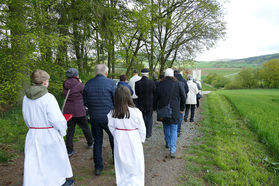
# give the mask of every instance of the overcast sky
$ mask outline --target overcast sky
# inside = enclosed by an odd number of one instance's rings
[[[222,59],[237,59],[242,58],[262,55],[275,53],[279,53],[279,0],[231,0],[227,3],[225,5],[226,12],[225,19],[227,23],[227,34],[224,40],[218,41],[215,47],[197,56],[196,60],[208,61]]]

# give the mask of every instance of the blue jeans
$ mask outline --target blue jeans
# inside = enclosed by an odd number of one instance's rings
[[[142,112],[144,121],[145,122],[146,130],[146,138],[147,138],[151,137],[152,133],[153,117],[152,118],[153,114],[153,111],[149,111],[147,112]]]
[[[171,153],[175,153],[176,152],[176,148],[177,134],[177,124],[167,124],[163,123],[164,132],[166,144],[170,147],[170,151]]]
[[[181,131],[181,127],[183,119],[183,113],[180,113],[180,120],[177,126],[177,132],[180,133]]]
[[[113,153],[114,144],[113,141],[113,137],[108,127],[108,123],[100,123],[96,121],[91,120],[92,131],[92,135],[94,140],[93,152],[93,156],[95,167],[95,169],[103,169],[102,151],[103,139],[103,129],[108,134],[111,148],[112,150],[112,155]]]

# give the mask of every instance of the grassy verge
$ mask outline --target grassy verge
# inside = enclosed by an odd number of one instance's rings
[[[200,139],[199,137],[198,145],[194,146],[187,150],[184,159],[186,160],[187,172],[184,178],[183,178],[186,185],[267,185],[279,185],[278,179],[274,172],[275,169],[272,169],[272,163],[276,161],[270,154],[266,146],[258,141],[258,137],[246,126],[250,125],[243,119],[236,110],[227,100],[224,96],[215,92],[211,92],[207,97],[203,104],[203,119],[200,129],[203,135]]]
[[[24,151],[25,136],[28,130],[24,123],[21,110],[20,107],[5,113],[0,116],[0,132],[1,130],[0,137],[0,162],[10,162],[14,160],[17,156],[17,154]]]

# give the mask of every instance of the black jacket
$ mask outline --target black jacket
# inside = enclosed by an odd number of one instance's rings
[[[180,120],[180,111],[184,111],[186,99],[185,93],[185,89],[184,88],[179,81],[173,78],[167,77],[161,81],[156,91],[156,98],[157,108],[161,108],[167,105],[168,105],[169,101],[172,109],[172,118],[170,121],[164,122],[162,123],[169,124],[178,124]],[[170,101],[169,100],[170,97]]]
[[[185,91],[186,98],[187,100],[187,95],[189,91],[189,88],[187,82],[182,76],[181,74],[177,73],[175,73],[174,76],[181,82],[183,86]]]
[[[147,77],[143,76],[142,76],[141,80],[137,81],[135,84],[135,92],[138,97],[138,105],[139,109],[143,112],[146,112],[153,111],[153,102],[154,96],[156,92],[156,88],[155,84],[153,80],[149,80]]]

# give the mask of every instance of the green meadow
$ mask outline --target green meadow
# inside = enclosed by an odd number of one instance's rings
[[[223,95],[224,95],[231,104],[237,109],[241,116],[249,121],[250,126],[253,130],[260,138],[262,142],[269,146],[271,151],[279,155],[279,89],[250,89],[248,90],[232,90],[228,91],[224,90],[218,92]]]
[[[278,100],[279,90],[234,90],[232,91],[214,91],[205,97],[203,103],[202,119],[199,129],[201,132],[202,136],[196,140],[196,144],[186,151],[184,157],[187,167],[187,174],[182,179],[188,185],[279,185],[278,175],[279,167],[277,149],[279,143],[278,132],[279,124],[278,120],[279,104]]]

